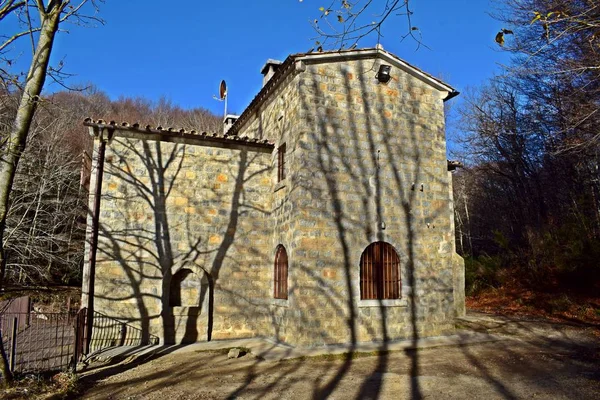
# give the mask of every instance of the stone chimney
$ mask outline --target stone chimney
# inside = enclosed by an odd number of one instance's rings
[[[281,65],[283,63],[281,61],[270,59],[268,59],[264,66],[263,66],[261,70],[261,74],[263,75],[263,87],[264,87]]]
[[[223,130],[223,132],[225,135],[237,120],[240,117],[237,115],[229,114],[225,116]]]

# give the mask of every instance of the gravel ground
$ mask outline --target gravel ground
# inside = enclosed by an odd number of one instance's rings
[[[506,340],[488,343],[406,351],[352,358],[344,356],[307,358],[274,362],[261,360],[249,354],[237,359],[229,359],[223,352],[190,352],[166,355],[141,363],[126,363],[89,372],[81,379],[86,389],[81,398],[90,399],[320,399],[396,399],[419,398],[442,399],[513,399],[530,398],[553,399],[600,399],[600,341],[597,328],[586,328],[536,321],[514,320],[502,318],[473,317],[462,322],[463,328],[491,332],[505,336]]]

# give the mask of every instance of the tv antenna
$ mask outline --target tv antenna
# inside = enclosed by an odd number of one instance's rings
[[[218,100],[216,101],[224,102],[224,121],[227,115],[227,86],[225,80],[221,80],[219,87],[219,98],[215,95],[213,95],[213,99]]]

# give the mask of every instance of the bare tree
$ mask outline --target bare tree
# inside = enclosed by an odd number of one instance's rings
[[[507,0],[501,3],[497,18],[506,24],[495,41],[514,56],[504,75],[495,78],[477,91],[465,95],[461,111],[463,144],[470,167],[457,176],[465,184],[457,203],[457,226],[465,241],[473,240],[468,250],[474,257],[491,255],[494,264],[513,269],[521,282],[538,285],[570,281],[581,289],[600,283],[600,273],[596,261],[600,254],[600,136],[600,42],[597,34],[600,17],[600,3],[589,0]]]
[[[25,149],[30,129],[46,78],[50,69],[49,64],[56,34],[63,23],[68,20],[83,23],[100,20],[94,15],[86,17],[82,12],[86,5],[90,5],[97,11],[96,0],[0,0],[0,22],[9,18],[16,18],[24,29],[2,37],[3,42],[0,46],[0,53],[4,62],[10,64],[10,59],[7,53],[11,45],[20,38],[30,38],[32,46],[32,56],[29,69],[22,83],[15,77],[10,77],[8,68],[1,71],[3,83],[10,79],[19,89],[20,97],[16,113],[8,134],[2,136],[0,159],[0,288],[2,287],[6,265],[6,255],[3,240],[9,208],[9,198],[21,156]],[[5,368],[6,362],[0,364],[5,383],[10,384],[12,380],[12,374]],[[60,77],[61,66],[53,71]],[[9,90],[6,82],[5,89]]]
[[[31,124],[37,107],[41,100],[40,96],[49,71],[55,72],[54,79],[61,74],[61,68],[52,69],[49,65],[49,61],[55,38],[61,24],[68,20],[83,23],[100,20],[94,16],[86,16],[81,13],[86,4],[91,4],[96,12],[96,2],[92,0],[84,0],[77,2],[69,0],[50,0],[45,2],[41,0],[0,0],[0,21],[10,18],[16,18],[24,29],[11,35],[2,35],[4,40],[0,47],[0,52],[5,62],[10,65],[10,60],[7,54],[12,44],[20,38],[29,37],[32,43],[32,58],[29,70],[22,83],[14,75],[10,81],[17,86],[20,96],[16,113],[8,134],[2,136],[0,164],[0,286],[1,288],[6,265],[5,253],[2,238],[5,230],[9,204],[9,197],[20,158],[25,148]],[[4,80],[9,77],[8,68],[2,70]],[[6,83],[4,89],[9,90]]]
[[[73,151],[75,146],[71,146],[64,136],[68,131],[64,125],[69,120],[50,118],[46,118],[32,126],[27,150],[23,154],[16,176],[11,197],[6,231],[4,240],[7,254],[7,275],[6,280],[21,286],[45,283],[69,283],[77,279],[83,255],[86,204],[87,194],[80,185],[80,176],[81,160],[79,152]]]
[[[399,39],[413,38],[419,46],[423,45],[420,29],[412,23],[413,12],[410,8],[410,0],[330,0],[328,7],[319,7],[320,15],[310,22],[317,35],[313,51],[322,51],[326,49],[352,49],[358,46],[359,42],[364,38],[376,35],[378,44],[383,34],[383,27],[390,17],[403,16],[406,20],[406,33]]]
[[[553,127],[553,134],[560,139],[553,151],[557,152],[580,151],[587,147],[600,145],[600,134],[595,128],[600,122],[600,37],[598,33],[600,26],[600,4],[594,0],[505,0],[496,14],[496,18],[511,28],[514,33],[503,48],[515,56],[508,72],[518,78],[521,86],[525,86],[541,95],[541,101],[549,106],[539,111],[538,119],[547,125]]]

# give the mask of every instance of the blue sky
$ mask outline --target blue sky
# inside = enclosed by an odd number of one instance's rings
[[[319,7],[328,5],[331,0],[245,0],[201,1],[181,0],[171,3],[155,0],[107,0],[101,7],[101,16],[107,24],[94,28],[68,27],[69,31],[58,36],[53,55],[54,64],[64,59],[66,72],[76,74],[67,82],[71,85],[92,83],[115,99],[121,96],[139,96],[155,100],[162,96],[185,108],[200,106],[222,114],[223,105],[213,99],[221,79],[225,79],[229,87],[229,111],[241,113],[261,87],[260,69],[267,58],[284,59],[288,54],[307,51],[313,46],[315,33],[308,22],[319,16]],[[401,37],[406,31],[406,19],[397,15],[387,22],[382,43],[385,49],[432,74],[441,77],[460,91],[469,86],[477,86],[499,70],[498,63],[507,63],[507,56],[498,51],[493,38],[502,26],[487,15],[493,5],[487,0],[412,0],[413,24],[421,29],[424,43],[432,50],[422,47],[416,51],[416,43],[408,39],[402,42]],[[362,40],[359,47],[373,47],[376,37]],[[54,91],[61,88],[48,82],[47,90]],[[12,29],[9,22],[4,28]]]

